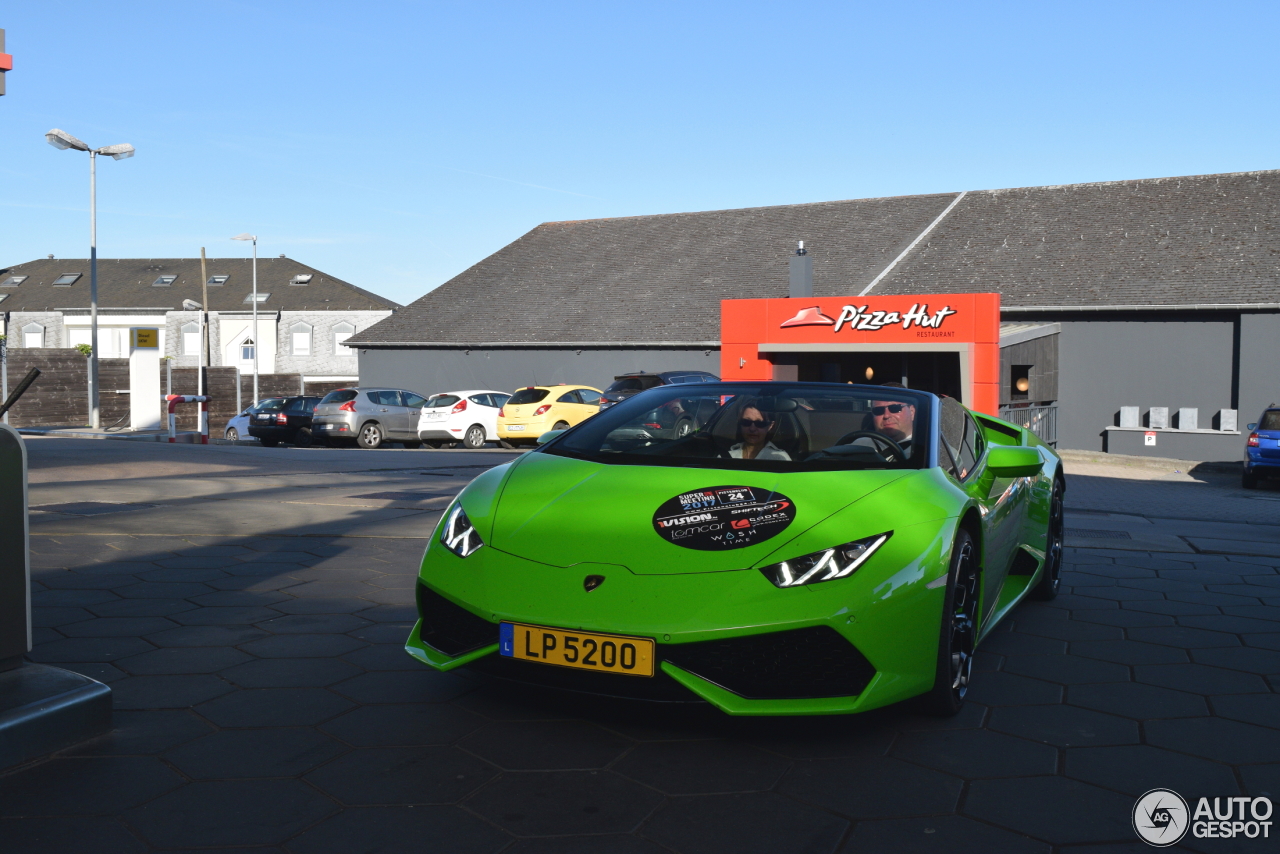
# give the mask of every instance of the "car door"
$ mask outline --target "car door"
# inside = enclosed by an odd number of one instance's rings
[[[407,391],[402,391],[401,396],[404,412],[405,437],[413,440],[417,440],[418,424],[423,407],[426,403],[426,399],[421,395]]]
[[[941,401],[940,421],[944,446],[939,448],[940,462],[944,451],[949,455],[949,472],[965,492],[978,502],[981,509],[983,532],[982,552],[983,556],[982,611],[984,624],[997,605],[1012,555],[1012,547],[1017,543],[1020,501],[1005,479],[997,479],[986,470],[986,442],[972,416],[957,401],[944,397]]]
[[[587,407],[583,404],[577,390],[566,391],[556,398],[556,404],[554,414],[556,421],[563,421],[574,427],[588,416]]]
[[[399,392],[395,390],[378,390],[369,392],[368,396],[374,404],[373,420],[377,420],[382,427],[385,438],[390,439],[399,439],[404,432],[403,411]]]

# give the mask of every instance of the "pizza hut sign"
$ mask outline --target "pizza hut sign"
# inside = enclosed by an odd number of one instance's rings
[[[780,328],[807,326],[833,326],[833,332],[837,333],[844,327],[859,331],[875,331],[885,327],[900,324],[903,329],[909,329],[913,327],[939,329],[947,317],[958,313],[947,304],[930,315],[928,304],[913,303],[910,309],[902,314],[896,311],[868,311],[869,306],[844,305],[836,318],[832,318],[823,313],[818,306],[802,309],[793,317],[781,323]]]

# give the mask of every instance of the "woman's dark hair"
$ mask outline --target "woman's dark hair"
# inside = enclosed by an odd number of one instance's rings
[[[764,441],[767,445],[773,439],[778,427],[778,421],[776,413],[766,410],[761,403],[761,398],[753,396],[744,399],[738,411],[736,433],[739,440],[745,442],[745,438],[742,431],[741,421],[747,409],[753,408],[759,411],[769,425]]]

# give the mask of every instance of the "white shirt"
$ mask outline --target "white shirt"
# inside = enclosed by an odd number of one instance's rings
[[[771,442],[767,442],[760,451],[753,459],[766,460],[791,461],[789,454],[783,450],[777,447]],[[737,459],[742,459],[744,443],[739,443],[732,446],[729,451],[731,457]]]

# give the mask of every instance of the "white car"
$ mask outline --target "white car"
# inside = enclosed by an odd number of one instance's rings
[[[500,409],[510,397],[511,393],[489,390],[465,390],[432,395],[421,409],[417,429],[419,438],[429,446],[440,447],[442,443],[459,443],[470,449],[481,448],[487,441],[498,441],[496,422]]]
[[[249,435],[248,429],[251,415],[258,406],[254,405],[244,409],[241,413],[229,420],[224,428],[224,438],[228,440],[250,439],[254,438]],[[259,405],[276,398],[260,400]]]

